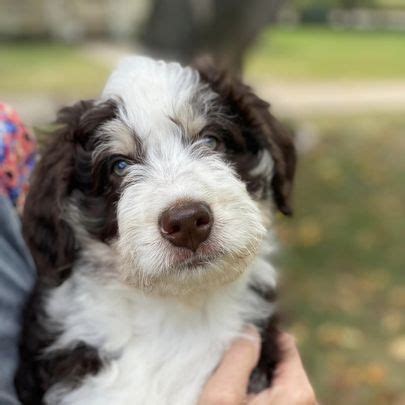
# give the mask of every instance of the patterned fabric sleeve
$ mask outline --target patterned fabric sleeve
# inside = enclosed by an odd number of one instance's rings
[[[0,103],[0,195],[8,196],[14,206],[21,212],[24,204],[26,194],[28,190],[28,178],[35,164],[36,158],[36,142],[34,137],[25,127],[17,113],[7,105]]]

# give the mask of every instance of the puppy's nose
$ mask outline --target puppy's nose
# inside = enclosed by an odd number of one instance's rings
[[[212,227],[213,219],[211,210],[207,204],[200,202],[183,202],[174,205],[165,210],[162,214],[159,220],[160,231],[163,237],[171,242],[175,246],[187,248],[195,252],[202,242],[208,238]]]

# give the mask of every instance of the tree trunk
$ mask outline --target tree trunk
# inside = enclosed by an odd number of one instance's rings
[[[153,0],[151,13],[145,25],[141,38],[144,44],[154,53],[161,57],[177,59],[184,63],[188,63],[195,57],[201,54],[209,54],[217,61],[223,65],[235,71],[242,70],[245,53],[265,27],[274,21],[279,10],[285,0]]]

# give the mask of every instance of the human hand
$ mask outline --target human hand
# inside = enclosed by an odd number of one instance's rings
[[[225,354],[222,361],[204,388],[198,405],[239,405],[243,404],[254,405],[316,405],[316,401],[314,392],[304,369],[293,337],[285,333],[280,334],[279,342],[282,352],[282,358],[275,371],[271,387],[255,395],[247,395],[247,389],[250,376],[259,359],[260,353],[260,336],[255,327],[249,327],[244,338],[237,339]]]

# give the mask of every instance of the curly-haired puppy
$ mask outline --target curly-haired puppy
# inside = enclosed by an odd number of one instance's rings
[[[291,139],[268,110],[268,104],[253,94],[250,88],[211,65],[197,64],[192,68],[139,57],[131,57],[124,60],[110,77],[100,99],[80,102],[59,112],[56,131],[34,173],[23,221],[24,233],[38,268],[39,280],[27,309],[25,328],[21,346],[21,366],[16,379],[18,391],[23,404],[73,404],[96,405],[195,404],[204,385],[232,340],[239,336],[247,323],[254,323],[262,330],[263,346],[260,362],[251,379],[251,389],[256,390],[268,384],[278,355],[274,309],[275,269],[267,262],[273,243],[269,236],[271,205],[285,214],[292,213],[289,202],[295,165],[295,153]]]

